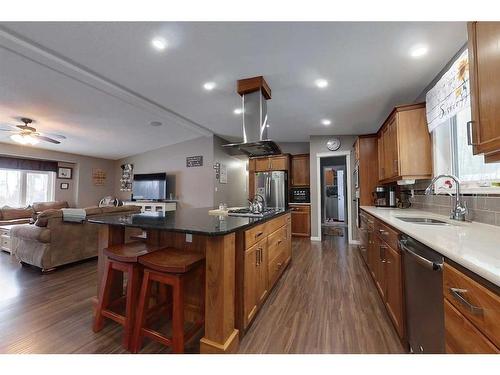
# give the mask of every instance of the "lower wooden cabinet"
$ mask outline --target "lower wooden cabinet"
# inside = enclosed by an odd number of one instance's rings
[[[291,225],[290,214],[286,214],[267,222],[253,227],[245,231],[241,236],[241,242],[244,247],[244,255],[241,260],[243,271],[243,276],[241,281],[242,295],[237,297],[239,307],[237,321],[241,322],[239,328],[246,329],[254,318],[257,313],[288,264],[291,260]]]
[[[498,353],[500,352],[496,346],[490,341],[466,318],[446,299],[444,301],[445,325],[445,343],[446,353],[453,354],[487,354]]]
[[[291,216],[292,226],[291,228],[293,236],[310,237],[311,232],[310,228],[311,216],[310,210],[310,205],[298,205],[290,204],[289,206],[291,209]]]
[[[394,325],[399,337],[403,339],[405,335],[404,298],[402,275],[402,258],[399,250],[395,244],[394,239],[399,234],[394,230],[379,220],[364,213],[361,214],[361,242],[362,246],[366,246],[366,256],[361,253],[373,278],[378,291],[386,307],[388,314]]]

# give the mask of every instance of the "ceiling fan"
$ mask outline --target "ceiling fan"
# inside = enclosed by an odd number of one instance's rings
[[[10,127],[10,129],[4,129],[0,128],[0,131],[12,132],[16,133],[10,136],[11,139],[16,142],[25,145],[35,145],[40,141],[44,141],[49,142],[55,144],[60,144],[61,142],[53,138],[61,139],[62,140],[67,138],[64,135],[48,133],[46,134],[38,132],[36,128],[29,125],[35,122],[31,119],[23,117],[19,119],[23,124],[16,125],[8,124],[0,124]]]

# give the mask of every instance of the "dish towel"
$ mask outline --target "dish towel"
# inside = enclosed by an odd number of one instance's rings
[[[63,221],[68,222],[76,222],[80,223],[84,221],[86,218],[86,213],[85,209],[65,208],[62,209],[63,215]]]

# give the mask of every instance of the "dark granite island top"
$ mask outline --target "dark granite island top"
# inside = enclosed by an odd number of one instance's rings
[[[98,224],[104,224],[116,226],[133,227],[145,229],[163,230],[167,231],[215,236],[229,234],[275,218],[288,212],[288,208],[261,218],[209,215],[208,211],[212,208],[183,208],[175,211],[152,213],[100,216],[92,216],[87,222]]]

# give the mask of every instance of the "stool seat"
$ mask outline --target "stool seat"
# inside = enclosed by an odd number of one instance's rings
[[[141,241],[137,241],[124,244],[114,245],[104,249],[103,253],[110,259],[122,262],[131,263],[136,263],[139,257],[162,249],[162,246],[154,245]]]
[[[138,262],[148,268],[156,271],[168,273],[187,273],[205,259],[204,253],[185,250],[180,250],[173,248],[164,248],[164,249],[148,253],[139,257]]]

